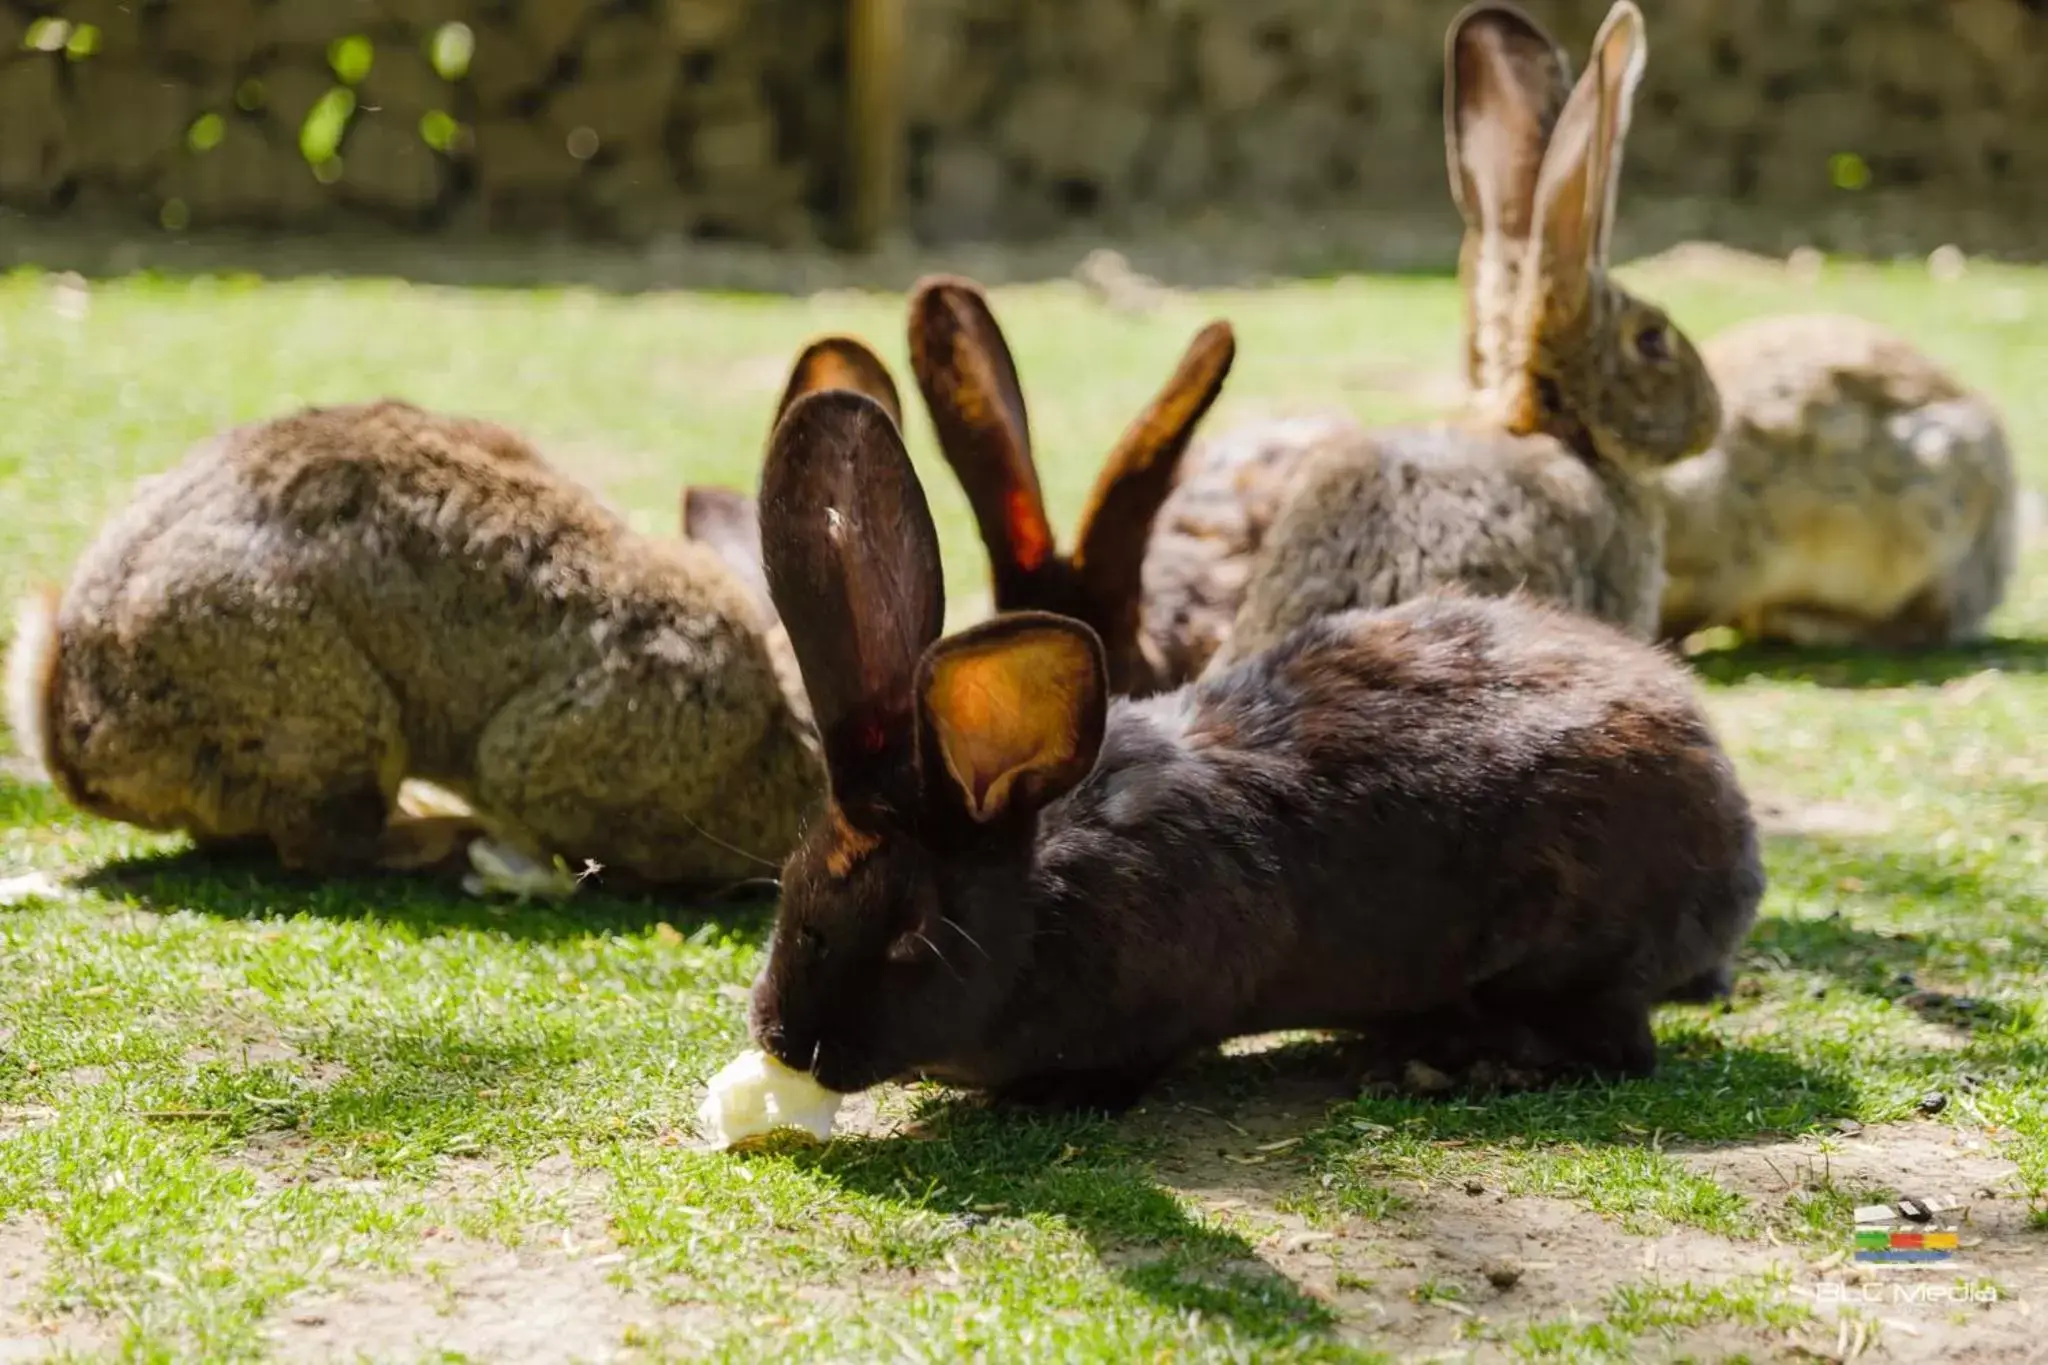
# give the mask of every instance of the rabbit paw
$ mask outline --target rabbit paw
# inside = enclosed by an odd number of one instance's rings
[[[468,855],[473,871],[464,877],[462,885],[467,894],[482,897],[508,894],[523,903],[536,897],[549,900],[565,899],[575,893],[579,882],[559,857],[543,864],[511,846],[486,839],[478,839],[469,844]]]

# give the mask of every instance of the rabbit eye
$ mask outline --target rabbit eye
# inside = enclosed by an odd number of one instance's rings
[[[1642,359],[1654,363],[1668,361],[1672,355],[1670,339],[1667,329],[1661,325],[1651,325],[1637,332],[1634,339],[1635,350]]]
[[[797,930],[797,942],[800,949],[805,955],[813,959],[822,960],[827,956],[828,947],[824,937],[813,928],[803,927]]]

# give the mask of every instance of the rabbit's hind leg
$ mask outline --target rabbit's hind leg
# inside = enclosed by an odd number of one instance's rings
[[[386,821],[408,758],[398,701],[384,679],[328,613],[287,590],[234,584],[172,604],[123,660],[123,689],[92,725],[78,763],[114,805],[184,829],[205,847],[266,840],[287,868],[319,873],[362,871],[376,866]]]
[[[1656,1044],[1650,1020],[1650,1007],[1638,991],[1617,987],[1585,986],[1552,991],[1481,990],[1482,1009],[1501,1026],[1502,1035],[1515,1039],[1512,1050],[1500,1059],[1504,1064],[1551,1079],[1590,1076],[1614,1079],[1647,1077],[1656,1069]]]
[[[1615,1078],[1646,1076],[1655,1069],[1655,1045],[1646,1004],[1619,993],[1508,994],[1492,990],[1460,1005],[1377,1023],[1364,1032],[1369,1059],[1365,1080],[1428,1093],[1456,1090],[1527,1090],[1587,1076]]]
[[[637,882],[710,888],[779,872],[803,811],[797,795],[808,786],[823,790],[815,759],[803,756],[796,727],[775,724],[777,684],[763,656],[747,697],[722,695],[720,682],[678,675],[675,667],[574,670],[543,680],[508,703],[493,717],[477,749],[475,794],[479,809],[531,836],[535,853],[559,854],[575,866],[587,860]]]

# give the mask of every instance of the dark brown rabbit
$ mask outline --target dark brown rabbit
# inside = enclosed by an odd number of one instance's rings
[[[1526,1077],[1645,1074],[1655,1066],[1651,1006],[1720,986],[1764,888],[1748,804],[1679,667],[1609,627],[1522,600],[1445,597],[1317,620],[1266,653],[1168,695],[1111,701],[1101,643],[1084,624],[1043,613],[1013,613],[940,641],[944,594],[931,515],[893,422],[868,399],[832,392],[796,402],[773,440],[761,500],[766,571],[815,707],[831,792],[784,869],[782,905],[751,1007],[754,1037],[777,1058],[839,1092],[919,1075],[1028,1100],[1119,1107],[1183,1054],[1235,1035],[1300,1026],[1367,1030],[1442,1068]]]
[[[1022,387],[1005,338],[981,289],[969,279],[930,276],[913,289],[908,325],[912,364],[943,454],[967,495],[991,561],[994,607],[999,612],[1038,610],[1059,613],[1090,625],[1104,644],[1112,692],[1142,695],[1166,685],[1160,659],[1145,649],[1140,637],[1141,571],[1156,514],[1174,487],[1181,458],[1228,376],[1234,357],[1234,337],[1227,323],[1212,322],[1193,339],[1173,376],[1122,436],[1103,466],[1080,519],[1072,553],[1060,552],[1043,504]]]

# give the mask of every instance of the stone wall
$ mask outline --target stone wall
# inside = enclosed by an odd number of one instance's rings
[[[784,243],[804,240],[837,195],[844,29],[841,7],[829,0],[160,0],[0,0],[0,203],[33,210],[124,216],[174,227],[224,225],[297,228],[375,218],[404,227],[645,237],[670,233]]]
[[[0,206],[164,226],[343,227],[372,219],[405,229],[639,239],[690,237],[791,244],[833,236],[846,202],[846,0],[0,0]],[[1440,123],[1442,33],[1456,0],[906,0],[907,224],[921,240],[1021,239],[1231,216],[1280,219],[1411,206],[1447,216]],[[2048,0],[1644,0],[1653,52],[1632,139],[1625,192],[1635,218],[1678,203],[1710,223],[1736,213],[1791,222],[1916,214],[1946,233],[1958,214],[2022,241],[2048,216]],[[1606,0],[1527,0],[1580,55]]]
[[[1277,215],[1416,200],[1447,206],[1441,125],[1443,31],[1458,4],[1436,0],[909,0],[913,46],[909,80],[916,224],[927,238],[1044,233],[1073,218],[1139,219],[1224,205]],[[1631,201],[1690,198],[1791,217],[1838,207],[1860,193],[1918,196],[1947,211],[1961,203],[2011,221],[2048,213],[2048,4],[2041,0],[1643,0],[1652,52],[1631,138],[1625,192]],[[1581,62],[1608,0],[1525,0]]]

